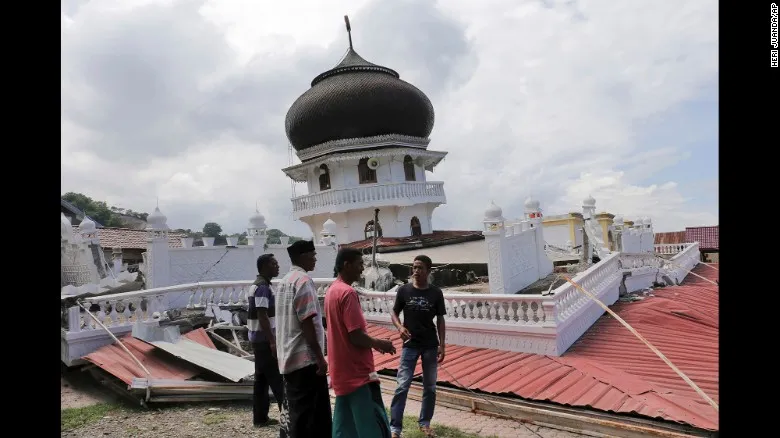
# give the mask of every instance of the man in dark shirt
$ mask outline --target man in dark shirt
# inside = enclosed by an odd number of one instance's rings
[[[270,405],[268,390],[270,386],[280,410],[282,412],[283,392],[282,379],[280,374],[276,357],[275,318],[275,296],[270,286],[271,280],[279,274],[279,267],[278,263],[272,254],[264,254],[257,258],[258,276],[250,290],[248,323],[249,339],[253,346],[255,357],[255,373],[253,405],[253,423],[255,427],[270,424],[268,413]],[[279,435],[284,437],[284,432]]]
[[[401,437],[403,417],[407,396],[418,358],[421,358],[423,374],[423,394],[421,410],[418,423],[421,430],[426,436],[433,436],[430,423],[434,413],[438,363],[443,362],[445,355],[445,324],[444,317],[446,313],[442,289],[427,283],[432,264],[431,259],[423,254],[414,258],[412,270],[412,283],[403,285],[398,289],[391,317],[394,325],[399,331],[404,342],[397,377],[397,387],[391,403],[391,429],[393,438]],[[398,318],[403,311],[403,324]],[[436,317],[436,324],[432,321]]]

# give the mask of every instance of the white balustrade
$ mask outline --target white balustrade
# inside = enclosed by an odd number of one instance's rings
[[[85,307],[99,306],[99,310],[93,313],[107,328],[131,326],[134,322],[156,320],[164,316],[163,312],[174,310],[203,310],[212,303],[223,307],[244,307],[248,306],[247,295],[254,281],[246,280],[244,281],[218,281],[194,283],[87,298],[83,299]],[[90,330],[104,330],[93,319],[78,307],[71,307],[67,312],[67,331],[76,332]],[[323,295],[334,279],[314,278],[315,286],[319,295]],[[169,306],[171,302],[187,303],[183,306],[177,307]],[[281,279],[273,279],[271,287],[276,288]]]
[[[656,254],[671,255],[677,254],[685,250],[690,244],[686,243],[682,243],[678,244],[654,244],[654,250]]]
[[[619,262],[620,253],[612,253],[589,269],[574,276],[571,280],[599,298],[606,290],[621,274]],[[568,281],[554,290],[551,299],[554,303],[555,321],[559,323],[563,323],[593,301]]]
[[[511,295],[452,293],[444,293],[447,327],[447,341],[454,344],[556,355],[560,355],[603,314],[603,308],[568,282],[555,289],[550,295],[528,294]],[[164,312],[177,309],[171,303],[184,303],[179,309],[203,310],[211,304],[236,308],[247,306],[247,296],[253,281],[223,281],[194,283],[83,299],[85,305],[98,305],[96,316],[110,329],[117,328],[126,333],[135,321],[153,320],[166,317]],[[678,282],[699,262],[698,243],[688,244],[669,261],[651,254],[612,253],[587,270],[576,275],[572,280],[609,306],[616,301],[623,274],[630,271],[636,280],[646,271],[652,271],[653,279],[662,269]],[[359,288],[360,304],[367,321],[388,326],[395,298],[395,291],[383,292],[368,291]],[[78,332],[103,330],[92,319],[77,307],[72,307],[63,314],[63,331],[76,336]],[[314,278],[318,293],[322,297],[334,279],[330,278]],[[271,285],[275,288],[281,280],[276,278]]]
[[[669,264],[671,265],[671,275],[673,279],[679,282],[685,278],[688,272],[694,268],[697,264],[701,262],[701,256],[699,242],[686,244],[685,248],[669,260]]]
[[[444,202],[445,196],[442,182],[403,182],[399,183],[363,185],[357,187],[342,189],[334,189],[301,196],[292,199],[294,213],[328,208],[341,205],[353,205],[357,203],[365,203],[374,204],[384,201],[394,201],[402,199],[427,198]]]

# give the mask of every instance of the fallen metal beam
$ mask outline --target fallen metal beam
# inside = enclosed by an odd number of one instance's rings
[[[715,437],[717,433],[671,423],[635,418],[542,403],[481,394],[476,396],[466,390],[437,386],[437,403],[453,408],[495,417],[508,419],[526,423],[595,436],[619,436],[623,438],[645,438],[649,436],[672,438]],[[380,375],[382,391],[389,394],[393,394],[396,384],[395,378]],[[417,401],[422,401],[422,387],[419,382],[413,381],[408,396]]]

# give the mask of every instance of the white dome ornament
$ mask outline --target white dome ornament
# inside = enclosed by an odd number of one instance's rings
[[[336,223],[329,217],[322,225],[321,238],[321,242],[325,245],[336,245],[336,234],[338,227]]]
[[[95,222],[90,219],[85,215],[84,219],[83,219],[79,225],[79,231],[83,234],[91,234],[95,232],[96,230],[96,226]]]
[[[61,214],[61,238],[64,240],[69,241],[73,240],[73,230],[71,222],[62,212]]]
[[[485,209],[483,222],[485,226],[485,230],[491,232],[498,231],[502,226],[504,221],[502,209],[496,205],[492,200],[486,211]]]
[[[167,229],[167,218],[160,210],[157,206],[154,211],[148,216],[146,220],[148,225],[147,229],[159,230],[163,230]]]
[[[524,203],[524,206],[526,215],[526,219],[530,219],[534,221],[540,220],[542,216],[539,201],[529,196]],[[533,227],[533,223],[531,226]]]
[[[496,205],[492,200],[488,207],[485,211],[484,216],[485,220],[503,220],[502,213],[502,209]]]
[[[591,196],[593,195],[589,195],[583,202],[583,206],[588,207],[595,207],[596,203],[596,200]]]
[[[250,217],[249,221],[248,232],[248,236],[260,236],[264,235],[267,228],[265,221],[265,217],[257,209],[254,215]]]
[[[256,213],[251,217],[250,217],[249,221],[253,228],[262,229],[266,228],[265,217],[260,213],[256,209]]]
[[[329,218],[324,222],[323,227],[323,229],[327,234],[335,236],[337,229],[338,228],[336,223],[330,218]]]

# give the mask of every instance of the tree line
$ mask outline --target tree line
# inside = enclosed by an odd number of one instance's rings
[[[82,193],[68,192],[61,197],[105,227],[115,227],[120,228],[128,226],[123,217],[130,217],[145,221],[150,213],[140,212],[129,209],[109,205],[103,201],[97,201]],[[171,231],[184,234],[188,237],[192,237],[199,241],[203,237],[215,237],[214,245],[225,245],[228,237],[238,237],[238,245],[247,245],[247,232],[228,234],[223,233],[222,227],[217,222],[207,222],[200,231],[189,229],[175,229]],[[280,237],[288,236],[291,243],[302,238],[290,236],[278,229],[268,229],[267,233],[268,237],[267,244],[280,244]]]

